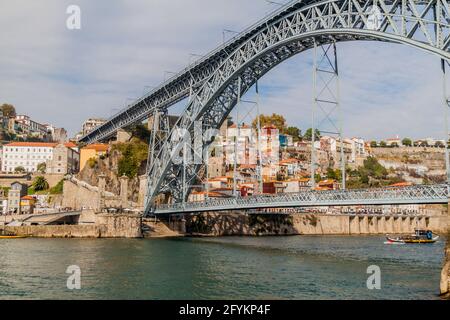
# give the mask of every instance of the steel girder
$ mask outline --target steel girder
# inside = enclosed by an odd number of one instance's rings
[[[334,42],[358,40],[374,40],[405,44],[433,53],[449,61],[450,30],[449,25],[450,13],[448,1],[437,0],[425,1],[403,0],[388,1],[384,0],[369,1],[353,0],[329,0],[320,2],[312,1],[298,1],[276,19],[256,27],[258,31],[230,54],[204,83],[193,91],[190,101],[176,127],[185,129],[188,135],[193,132],[194,123],[200,120],[205,128],[219,128],[236,104],[238,92],[242,95],[260,78],[275,66],[296,54],[312,48],[315,40],[318,45]],[[151,213],[155,197],[163,191],[171,191],[175,202],[181,202],[181,166],[174,165],[171,159],[180,152],[182,142],[169,138],[154,159],[149,172],[149,180],[146,213]],[[200,166],[196,165],[189,169],[188,175],[193,179]],[[212,141],[204,141],[204,148]],[[243,87],[238,90],[239,79]]]
[[[366,205],[396,205],[419,204],[444,204],[448,203],[448,185],[422,185],[402,188],[386,188],[343,191],[308,191],[300,193],[272,195],[261,195],[243,198],[211,199],[204,202],[180,203],[169,205],[161,205],[156,207],[154,213],[159,214],[193,213],[204,212],[258,209],[265,208],[321,207],[322,206],[343,206]]]
[[[295,0],[270,14],[246,29],[242,32],[206,55],[197,61],[189,65],[184,69],[152,90],[146,95],[126,106],[126,108],[112,117],[104,124],[96,128],[91,132],[80,139],[80,142],[91,143],[109,139],[120,129],[142,121],[150,117],[156,112],[164,112],[167,108],[188,97],[192,88],[197,88],[202,85],[205,80],[209,78],[227,57],[261,29],[261,27],[285,15],[295,9],[302,4],[314,2],[316,0],[307,0],[301,1]]]

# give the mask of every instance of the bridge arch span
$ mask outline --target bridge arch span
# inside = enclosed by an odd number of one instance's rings
[[[202,86],[192,92],[188,106],[177,124],[178,128],[186,129],[188,134],[193,132],[195,121],[201,121],[204,129],[219,129],[238,101],[238,96],[244,95],[259,79],[276,66],[293,56],[314,47],[335,42],[364,40],[381,41],[408,45],[434,54],[443,59],[450,60],[449,46],[450,42],[449,13],[449,5],[447,1],[436,0],[426,1],[400,0],[394,1],[328,0],[303,6],[271,23],[260,26],[260,30],[231,53],[203,84]],[[192,185],[201,165],[191,166],[185,173],[185,179],[181,179],[182,167],[172,161],[174,154],[179,153],[182,142],[171,139],[174,134],[173,130],[162,145],[150,155],[152,159],[149,174],[148,192],[146,202],[146,213],[150,212],[157,196],[162,193],[169,193],[176,202],[181,202],[186,195],[182,190],[184,181]],[[213,141],[206,141],[203,146],[204,150]]]

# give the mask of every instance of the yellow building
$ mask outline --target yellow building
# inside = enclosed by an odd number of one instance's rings
[[[23,214],[33,214],[36,202],[36,200],[34,197],[30,196],[25,196],[21,198],[20,203],[20,212]]]
[[[106,144],[93,144],[85,147],[80,150],[80,171],[82,171],[86,164],[89,159],[97,159],[101,156],[106,154],[108,150],[109,146]]]

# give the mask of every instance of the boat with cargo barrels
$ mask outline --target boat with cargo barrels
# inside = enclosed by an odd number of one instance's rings
[[[431,244],[435,243],[440,239],[439,235],[433,233],[433,231],[429,230],[424,230],[416,229],[414,234],[410,235],[394,237],[387,235],[387,240],[386,244]]]

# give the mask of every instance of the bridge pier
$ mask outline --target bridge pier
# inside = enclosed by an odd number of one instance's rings
[[[366,216],[361,219],[360,217],[360,230],[361,234],[366,235],[370,234],[369,229],[369,218]]]
[[[368,229],[370,234],[378,234],[378,218],[376,217],[368,217]]]
[[[379,217],[378,220],[378,229],[381,230],[386,231],[387,229],[386,217],[382,216],[384,217]]]
[[[353,217],[349,217],[350,221],[350,235],[359,235],[360,233],[359,217],[355,216],[351,216]]]

